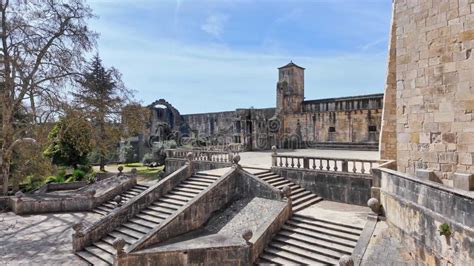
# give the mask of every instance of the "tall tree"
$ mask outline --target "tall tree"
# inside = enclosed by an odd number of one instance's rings
[[[131,92],[122,84],[120,72],[114,68],[105,68],[102,64],[101,58],[97,55],[92,58],[87,70],[78,81],[81,85],[76,92],[73,93],[75,100],[85,111],[91,115],[91,120],[96,129],[96,134],[95,139],[98,140],[94,145],[100,156],[100,169],[105,171],[105,161],[108,151],[117,144],[120,136],[117,125],[120,118],[122,108],[128,100]]]
[[[57,96],[59,92],[58,88],[62,87],[76,75],[84,60],[83,53],[90,50],[93,46],[97,35],[90,31],[85,22],[92,17],[91,9],[81,0],[0,0],[0,96],[2,119],[1,124],[0,175],[3,180],[3,193],[7,194],[8,190],[12,155],[15,147],[24,142],[34,142],[28,132],[28,127],[14,127],[14,115],[16,110],[28,105],[27,112],[36,114],[35,101]],[[31,122],[37,121],[35,114]]]
[[[48,145],[44,152],[45,156],[52,159],[53,164],[65,166],[71,166],[76,169],[79,164],[87,164],[87,154],[91,151],[92,127],[89,121],[82,117],[80,112],[70,110],[66,116],[61,118],[55,125],[48,136]]]

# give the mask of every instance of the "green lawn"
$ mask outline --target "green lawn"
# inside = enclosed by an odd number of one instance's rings
[[[146,166],[141,163],[129,163],[127,164],[110,164],[106,165],[106,171],[111,172],[118,172],[118,167],[121,166],[124,168],[124,172],[130,172],[132,168],[136,168],[137,170],[137,174],[140,175],[148,177],[157,178],[159,173],[164,170],[164,166],[161,166],[153,168]],[[99,166],[94,166],[94,171],[99,171]]]

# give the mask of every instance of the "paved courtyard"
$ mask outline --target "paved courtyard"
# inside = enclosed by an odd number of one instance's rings
[[[89,223],[101,217],[100,215],[86,212],[77,213],[46,214],[21,216],[15,215],[12,211],[7,213],[0,213],[0,265],[85,265],[87,264],[72,253],[72,237],[73,231],[72,227],[75,223],[82,222]]]

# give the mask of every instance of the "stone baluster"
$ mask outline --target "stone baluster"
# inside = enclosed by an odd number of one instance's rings
[[[362,160],[361,165],[361,173],[364,174],[365,172],[365,165],[364,167],[365,164]]]
[[[357,165],[356,167],[357,162],[356,161],[352,161],[353,165],[353,170],[352,168],[353,173],[356,173],[357,171]]]
[[[276,146],[272,146],[272,166],[277,166],[277,150]]]
[[[326,170],[329,171],[330,169],[330,161],[328,158],[326,161]]]
[[[319,169],[322,170],[323,170],[323,166],[322,159],[319,159]]]
[[[342,172],[348,172],[348,162],[347,160],[343,160],[342,163]]]
[[[291,157],[291,168],[294,168],[295,164],[294,163],[294,159],[295,158]]]
[[[288,157],[285,157],[286,163],[285,162],[285,167],[288,168],[289,166]]]
[[[336,173],[338,169],[337,164],[338,164],[338,160],[334,160],[334,170]]]
[[[309,158],[304,157],[303,160],[303,168],[306,169],[310,169],[309,162],[310,162]]]
[[[297,162],[297,166],[296,164],[297,168],[299,168],[301,167],[300,160],[302,158],[296,158]]]

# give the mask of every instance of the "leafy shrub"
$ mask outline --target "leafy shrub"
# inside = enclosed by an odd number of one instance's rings
[[[449,238],[451,235],[452,234],[449,224],[445,223],[444,223],[439,226],[439,231],[440,235],[443,235]]]
[[[43,178],[39,176],[34,175],[30,175],[26,177],[26,191],[32,191],[42,186],[43,184]]]
[[[65,179],[64,175],[59,175],[59,174],[55,176],[50,176],[46,177],[45,181],[44,179],[44,184],[53,183],[64,183]]]
[[[84,170],[79,169],[75,169],[72,174],[72,177],[74,177],[76,181],[80,181],[84,179],[86,175],[86,172],[82,171]]]
[[[74,182],[76,181],[76,177],[73,175],[69,176],[65,181],[65,183],[69,183]]]
[[[81,165],[77,168],[87,174],[88,173],[92,172],[92,170],[93,170],[91,165],[87,164],[88,165]]]

